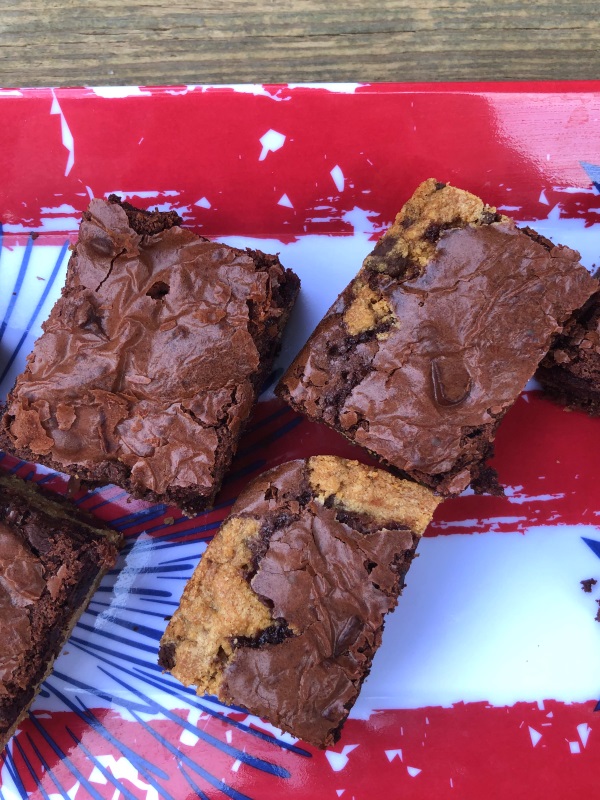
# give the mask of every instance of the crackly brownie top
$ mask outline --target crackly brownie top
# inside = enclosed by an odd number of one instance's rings
[[[2,646],[0,650],[0,732],[11,722],[10,713],[4,711],[10,708],[12,695],[29,688],[36,671],[45,668],[44,640],[61,615],[60,607],[67,602],[73,587],[88,570],[94,573],[115,563],[118,534],[93,527],[87,517],[75,518],[75,511],[66,509],[61,501],[54,502],[16,478],[0,477],[0,629],[2,633]]]
[[[161,648],[161,663],[183,682],[196,684],[200,691],[216,692],[224,702],[240,704],[305,740],[321,746],[332,743],[357,696],[381,637],[383,618],[394,606],[417,542],[438,503],[429,490],[357,463],[334,457],[322,456],[303,461],[289,462],[262,475],[245,490],[232,509],[232,514],[210,545],[183,596],[181,606],[168,627]]]
[[[276,257],[240,250],[206,240],[178,226],[178,216],[144,212],[112,200],[93,199],[83,219],[64,288],[9,399],[4,421],[14,447],[52,460],[56,465],[81,465],[88,469],[107,461],[120,461],[131,469],[132,486],[161,493],[169,487],[199,486],[199,491],[209,491],[214,482],[212,473],[222,433],[225,428],[234,439],[253,402],[255,380],[260,367],[261,341],[273,335],[270,329],[281,312],[277,306],[278,288],[286,274]]]
[[[280,393],[310,416],[329,423],[394,466],[418,477],[437,476],[437,488],[447,494],[461,491],[471,480],[471,466],[465,456],[471,437],[488,424],[492,436],[494,424],[515,400],[571,312],[584,304],[596,285],[587,271],[578,264],[579,255],[568,247],[556,246],[531,230],[523,230],[469,193],[430,179],[420,186],[371,253],[356,278],[338,298],[281,382]]]

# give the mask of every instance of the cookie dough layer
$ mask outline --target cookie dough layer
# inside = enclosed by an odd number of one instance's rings
[[[244,491],[208,548],[182,596],[181,605],[170,622],[161,642],[159,663],[185,684],[197,686],[198,693],[216,694],[223,702],[243,707],[307,742],[323,748],[334,743],[369,671],[373,656],[380,645],[385,615],[395,607],[420,538],[439,500],[429,490],[352,461],[321,455],[305,461],[292,461],[263,474]]]

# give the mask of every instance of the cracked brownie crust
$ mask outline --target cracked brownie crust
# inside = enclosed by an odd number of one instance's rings
[[[52,499],[31,485],[13,477],[0,477],[0,627],[2,631],[2,647],[0,651],[0,750],[4,747],[35,696],[65,640],[105,571],[115,565],[120,536],[60,498]]]
[[[492,469],[484,463],[492,455],[495,430],[573,311],[584,304],[597,285],[578,261],[579,255],[568,247],[556,246],[533,231],[517,229],[514,223],[470,193],[430,179],[421,185],[364,262],[360,272],[337,299],[280,382],[276,392],[294,408],[316,421],[324,422],[369,451],[387,465],[444,495],[458,494],[471,483],[477,491],[501,492]]]
[[[568,407],[581,409],[592,416],[600,416],[600,291],[598,291],[585,306],[565,327],[563,333],[558,336],[552,348],[541,363],[536,376],[548,394],[560,403]]]
[[[333,745],[369,671],[373,657],[381,642],[385,615],[395,607],[420,538],[430,520],[438,501],[428,489],[350,460],[319,455],[308,460],[289,462],[262,475],[244,491],[202,558],[161,641],[158,663],[187,685],[196,685],[198,693],[212,693],[225,703],[238,705],[317,747]]]
[[[81,223],[78,241],[69,263],[65,287],[7,401],[2,419],[0,445],[22,459],[33,460],[80,478],[85,486],[116,483],[142,499],[169,501],[194,514],[211,505],[237,445],[239,435],[272,364],[286,322],[300,287],[296,275],[282,267],[277,257],[211,242],[180,227],[176,213],[143,212],[111,196],[108,201],[93,199]]]

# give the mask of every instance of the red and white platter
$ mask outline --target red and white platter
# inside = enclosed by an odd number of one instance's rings
[[[600,420],[566,411],[546,399],[532,381],[500,425],[493,464],[507,490],[504,497],[464,495],[441,504],[425,536],[398,607],[386,624],[383,644],[338,745],[319,752],[247,713],[198,696],[161,672],[156,663],[158,641],[201,554],[241,488],[262,470],[293,458],[326,453],[363,457],[339,436],[299,417],[265,389],[214,510],[189,520],[176,509],[131,500],[115,485],[76,495],[75,502],[123,531],[127,541],[117,569],[107,576],[74,631],[21,728],[0,757],[0,798],[178,800],[213,798],[370,800],[374,798],[551,800],[600,796],[600,624],[595,620],[600,592],[584,594],[579,581],[600,576]],[[600,83],[588,83],[127,87],[0,90],[0,400],[7,394],[64,283],[68,249],[88,200],[115,192],[136,206],[177,211],[194,231],[225,242],[275,252],[302,277],[302,290],[275,369],[280,374],[418,183],[429,176],[465,188],[551,239],[578,249],[587,268],[600,264]],[[65,477],[3,454],[0,467],[64,492]]]

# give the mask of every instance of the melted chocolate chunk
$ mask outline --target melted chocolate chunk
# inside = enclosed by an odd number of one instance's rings
[[[245,648],[259,648],[268,645],[275,645],[280,644],[286,639],[294,635],[284,620],[280,620],[254,637],[237,637],[232,640],[232,645],[236,648],[244,647]]]

